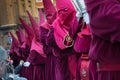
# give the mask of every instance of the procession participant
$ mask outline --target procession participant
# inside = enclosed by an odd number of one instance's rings
[[[20,44],[22,45],[24,43],[25,39],[25,35],[21,27],[22,26],[19,26],[17,31],[16,32],[17,37]]]
[[[32,40],[34,36],[33,29],[21,18],[19,18],[21,23],[22,23],[23,26],[25,30],[26,35],[25,33],[25,39],[24,43],[20,46],[20,50],[19,50],[22,56],[22,58],[25,62],[26,61],[30,53],[30,51]],[[33,75],[34,67],[33,65],[28,66],[30,67],[25,67],[25,64],[22,68],[21,73],[20,71],[20,76],[25,77],[29,80],[32,80],[33,79]],[[29,65],[28,63],[27,65]]]
[[[40,37],[42,44],[43,42],[43,46],[44,52],[47,56],[46,61],[46,65],[45,70],[46,68],[46,75],[45,73],[46,77],[46,80],[57,80],[55,77],[55,73],[56,75],[55,70],[56,62],[56,58],[53,54],[52,52],[52,48],[48,45],[47,46],[46,40],[49,30],[50,32],[51,26],[51,25],[56,18],[56,10],[52,2],[50,1],[52,0],[43,0],[44,12],[46,20],[46,22],[42,23],[41,22],[40,29],[40,33],[41,31],[40,35],[41,39]]]
[[[73,27],[74,22],[74,18],[76,17],[75,15],[76,13],[73,6],[72,5],[70,1],[70,0],[65,1],[67,0],[62,1],[56,0],[56,6],[58,11],[57,12],[57,17],[53,23],[53,25],[52,23],[53,28],[51,28],[48,34],[47,39],[47,44],[51,46],[52,48],[52,50],[57,59],[56,62],[56,76],[57,80],[72,80],[76,78],[75,74],[74,74],[75,72],[74,71],[76,71],[76,65],[74,65],[74,68],[69,68],[71,67],[73,66],[69,66],[71,61],[70,60],[74,59],[74,57],[68,61],[68,57],[73,56],[71,55],[75,54],[75,50],[74,52],[72,45],[73,47],[73,41],[69,34],[69,32],[72,25]],[[75,70],[70,70],[70,69],[74,69]],[[76,26],[74,25],[74,27],[78,27]],[[72,73],[73,72],[73,75]]]
[[[120,21],[120,15],[119,17],[120,9],[119,11],[120,5],[118,4],[120,4],[119,0],[84,0],[86,5],[88,14],[89,14],[90,20],[90,29],[92,33],[92,40],[89,55],[89,57],[91,61],[91,66],[92,66],[96,65],[98,74],[98,78],[96,79],[90,79],[93,80],[119,80],[120,78],[120,53],[120,37],[119,39],[120,32],[119,28],[120,24],[119,19]],[[94,76],[94,73],[91,74]],[[91,70],[91,67],[90,68]]]
[[[89,17],[86,11],[86,7],[84,3],[84,0],[76,1],[78,0],[72,0],[72,2],[77,12],[76,16],[78,20],[80,28],[77,30],[79,30],[77,34],[77,36],[74,43],[74,50],[80,54],[76,55],[78,56],[77,59],[77,71],[76,75],[77,73],[77,79],[75,80],[82,80],[80,79],[85,80],[89,80],[90,76],[91,77],[89,73],[89,65],[90,61],[88,57],[89,49],[90,49],[91,35],[89,28]]]
[[[25,63],[26,66],[29,62],[29,65],[25,67],[28,67],[32,64],[34,67],[33,80],[45,80],[45,60],[46,56],[43,51],[43,46],[41,42],[40,43],[40,39],[39,35],[40,33],[38,24],[36,22],[30,13],[27,11],[28,17],[29,15],[30,22],[31,22],[34,33],[34,38],[32,39],[31,50],[30,48],[30,53]]]
[[[10,49],[9,55],[10,57],[13,61],[13,63],[12,63],[15,68],[19,63],[21,59],[20,52],[19,54],[19,49],[20,45],[19,42],[13,34],[13,33],[10,32],[10,34],[12,38],[12,43]]]

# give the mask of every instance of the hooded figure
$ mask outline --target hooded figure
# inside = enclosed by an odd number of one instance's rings
[[[79,80],[83,79],[88,80],[90,75],[89,74],[89,61],[90,63],[88,56],[89,51],[90,49],[91,35],[89,28],[89,26],[87,24],[83,23],[84,25],[83,29],[81,29],[81,31],[77,33],[77,36],[75,40],[74,46],[74,50],[79,53],[77,54],[81,57],[79,57],[77,63],[78,61],[77,70],[77,80]]]
[[[71,69],[73,69],[69,67],[68,57],[71,57],[71,59],[69,59],[70,63],[72,59],[74,58],[73,64],[74,62],[76,57],[74,56],[75,57],[71,56],[76,52],[73,49],[72,44],[73,46],[73,39],[70,37],[69,32],[70,30],[73,26],[74,18],[76,17],[75,14],[76,13],[73,6],[72,5],[70,1],[71,0],[63,0],[65,1],[56,0],[57,14],[57,16],[52,25],[53,27],[49,32],[47,37],[47,41],[46,41],[48,45],[52,47],[52,51],[54,56],[57,58],[56,60],[55,75],[57,80],[71,80],[75,79],[75,74],[76,72],[71,73],[73,72],[71,71],[75,71],[76,64],[75,66],[74,64],[74,70],[69,70]],[[69,44],[69,40],[68,42],[66,41],[65,43],[65,38],[67,35],[67,39],[70,40],[70,46]],[[75,25],[74,27],[76,27]]]
[[[56,10],[54,6],[50,0],[46,1],[47,0],[43,0],[44,10],[47,21],[49,24],[52,24],[56,17]]]
[[[46,75],[46,80],[57,80],[55,77],[55,68],[56,62],[55,64],[56,60],[56,57],[54,56],[52,52],[52,48],[47,44],[47,36],[49,32],[53,29],[51,25],[52,25],[52,24],[56,18],[56,10],[54,6],[51,1],[52,0],[43,0],[44,10],[45,15],[46,19],[46,22],[42,23],[40,27],[40,31],[41,33],[40,34],[40,38],[43,45],[44,52],[47,56],[46,61],[46,67],[45,68],[46,72],[45,77]]]
[[[84,0],[78,0],[80,1],[76,0],[72,0],[73,3],[75,8],[76,8],[77,13],[76,16],[78,19],[79,25],[77,26],[81,27],[77,30],[79,30],[77,33],[77,35],[74,42],[74,48],[73,46],[74,50],[78,53],[77,57],[78,55],[77,64],[77,77],[76,75],[77,79],[75,80],[82,80],[80,79],[88,80],[90,78],[89,69],[89,65],[90,61],[88,57],[89,50],[90,50],[91,34],[89,28],[89,21],[88,17],[90,16],[86,15],[87,14],[86,9],[84,2]]]
[[[23,32],[21,27],[19,25],[18,30],[19,31],[16,31],[17,36],[20,43],[21,46],[25,41],[25,36],[24,32]]]
[[[23,60],[26,60],[29,54],[31,46],[32,40],[34,36],[34,34],[33,29],[25,22],[27,21],[25,21],[21,18],[19,18],[21,23],[22,23],[23,26],[25,30],[26,35],[25,33],[25,41],[23,43],[20,48],[20,51],[22,55]]]
[[[25,33],[26,37],[26,38],[22,46],[21,47],[21,48],[25,48],[27,45],[30,49],[31,45],[31,43],[34,36],[34,33],[32,28],[28,25],[24,19],[20,18],[19,19],[23,26],[25,30],[26,35]]]
[[[29,63],[31,64],[25,67],[29,67],[31,65],[35,66],[34,67],[33,80],[45,80],[45,60],[46,56],[43,51],[43,46],[40,40],[40,36],[39,38],[40,33],[38,24],[36,22],[30,13],[27,11],[30,21],[31,22],[34,33],[34,38],[32,39],[31,50],[30,48],[30,53],[25,63]],[[41,17],[40,19],[42,19]]]
[[[13,60],[13,64],[15,68],[17,65],[18,65],[21,58],[21,53],[19,51],[20,43],[19,42],[11,32],[10,33],[10,34],[12,38],[12,43],[9,54],[11,59]]]
[[[20,46],[19,42],[11,32],[10,33],[10,34],[12,38],[12,45],[10,51],[10,53],[14,53],[15,52],[19,57],[20,55],[19,50],[19,46]]]
[[[34,33],[32,28],[21,18],[19,18],[21,23],[22,23],[23,26],[25,30],[26,35],[25,33],[25,39],[24,43],[20,46],[20,50],[19,50],[22,56],[20,57],[25,61],[26,61],[30,53],[31,43],[32,45],[32,40],[34,36]],[[20,71],[20,76],[26,77],[28,80],[33,80],[33,75],[34,67],[35,66],[31,65],[28,67],[23,66],[21,72]]]
[[[45,22],[44,14],[43,13],[42,9],[38,9],[39,15],[39,26]]]
[[[95,76],[95,74],[92,70],[91,68],[94,68],[91,66],[93,66],[97,67],[98,77],[95,79],[94,79],[95,77],[89,80],[118,80],[120,79],[120,46],[120,27],[120,21],[119,23],[120,17],[120,12],[119,7],[120,9],[120,4],[119,0],[88,0],[84,0],[86,5],[87,9],[90,19],[90,29],[92,33],[92,37],[90,49],[89,53],[89,57],[91,61],[91,65],[90,68],[92,75],[93,76]]]
[[[73,45],[73,41],[69,35],[68,33],[69,33],[71,26],[73,26],[73,21],[75,17],[76,12],[73,6],[72,5],[71,1],[69,0],[66,1],[66,0],[61,1],[57,0],[56,0],[57,14],[57,18],[54,22],[53,24],[54,30],[54,35],[56,43],[60,49],[65,49],[67,47],[71,47]],[[69,38],[68,42],[70,43],[64,44],[64,41],[67,36]]]

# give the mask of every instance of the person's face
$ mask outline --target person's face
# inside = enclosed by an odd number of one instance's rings
[[[69,21],[70,19],[71,17],[72,19],[72,15],[73,15],[75,11],[71,10],[73,9],[68,8],[64,8],[59,10],[58,11],[58,17],[59,17],[61,21]]]

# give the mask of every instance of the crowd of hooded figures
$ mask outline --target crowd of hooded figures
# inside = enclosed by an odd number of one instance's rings
[[[80,10],[78,4],[76,8],[73,4],[76,5],[76,3],[73,3],[69,0],[65,0],[59,1],[61,0],[56,0],[56,7],[52,4],[51,0],[43,0],[44,10],[40,9],[39,10],[40,21],[36,22],[35,20],[29,12],[30,11],[26,11],[29,17],[30,23],[31,21],[31,27],[23,18],[19,18],[20,22],[21,22],[22,26],[19,26],[17,31],[16,32],[17,38],[12,34],[14,33],[10,33],[12,38],[12,43],[10,51],[10,56],[13,61],[14,68],[18,66],[20,61],[23,60],[24,62],[19,71],[19,75],[28,79],[29,80],[75,80],[79,80],[82,78],[80,77],[88,78],[88,66],[85,66],[86,63],[84,60],[88,62],[89,61],[88,57],[88,53],[91,39],[90,33],[88,25],[84,20],[83,16],[82,11],[78,11]],[[82,63],[85,67],[81,69],[81,65]],[[76,18],[76,14],[77,12],[77,16]],[[82,73],[79,72],[83,71],[82,72]],[[83,59],[83,64],[82,62]]]
[[[28,24],[24,19],[20,17],[19,19],[22,25],[18,27],[18,30],[16,31],[17,39],[10,31],[10,34],[12,38],[12,42],[9,54],[10,57],[13,61],[12,65],[13,65],[15,69],[14,72],[15,74],[19,74],[20,77],[23,77],[28,80],[119,80],[120,78],[119,74],[120,74],[119,70],[120,70],[119,58],[120,58],[118,54],[120,51],[119,46],[119,29],[115,28],[120,24],[117,20],[120,19],[120,16],[113,16],[119,12],[120,12],[120,9],[118,12],[117,10],[120,6],[116,4],[120,4],[119,1],[115,0],[84,0],[86,5],[86,6],[82,4],[84,4],[83,0],[78,0],[80,1],[74,0],[56,0],[56,7],[52,4],[51,0],[43,0],[44,10],[43,9],[39,9],[39,22],[36,22],[34,18],[32,16],[29,11],[26,11],[28,15],[31,25],[28,25]],[[117,24],[116,25],[116,27],[113,27],[116,24],[111,24],[109,23],[113,18],[113,22]],[[114,6],[111,9],[110,6]],[[115,10],[117,11],[110,12],[114,10]],[[111,4],[110,1],[114,3]],[[89,20],[89,16],[90,18],[90,22]],[[111,58],[114,57],[113,59]],[[104,65],[107,64],[109,65]]]
[[[52,4],[51,0],[43,0],[44,10],[40,9],[39,10],[40,21],[36,22],[35,20],[29,12],[28,10],[27,12],[28,16],[31,23],[31,27],[23,18],[19,18],[20,22],[21,22],[22,26],[19,26],[17,32],[16,30],[17,39],[10,31],[10,34],[12,38],[12,43],[9,55],[13,61],[14,68],[19,70],[15,73],[18,73],[20,77],[21,76],[26,78],[29,80],[73,80],[80,79],[82,74],[80,73],[81,69],[81,59],[88,61],[88,56],[87,56],[89,49],[90,41],[91,37],[90,36],[89,25],[85,23],[80,11],[78,13],[77,12],[78,7],[74,7],[71,1],[70,0],[66,0],[60,1],[61,0],[56,0],[56,7]],[[86,74],[87,68],[83,69],[83,74],[85,71],[84,77],[88,76],[88,74]],[[21,64],[19,64],[21,60],[24,61],[23,65],[19,66]],[[83,43],[83,42],[85,38],[85,43]],[[76,12],[77,16],[79,17],[76,17]],[[83,47],[80,46],[82,45]],[[82,58],[81,57],[82,54]]]

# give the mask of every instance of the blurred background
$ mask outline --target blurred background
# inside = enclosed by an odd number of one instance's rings
[[[26,13],[26,10],[28,10],[36,20],[37,21],[39,21],[39,16],[38,9],[40,8],[44,9],[43,5],[42,0],[0,0],[0,45],[2,45],[5,49],[9,49],[10,47],[11,39],[8,34],[10,32],[15,33],[16,30],[19,25],[21,25],[19,21],[19,17],[21,17],[25,19],[27,23],[30,23],[28,17]],[[55,5],[55,0],[53,0],[52,1]]]

